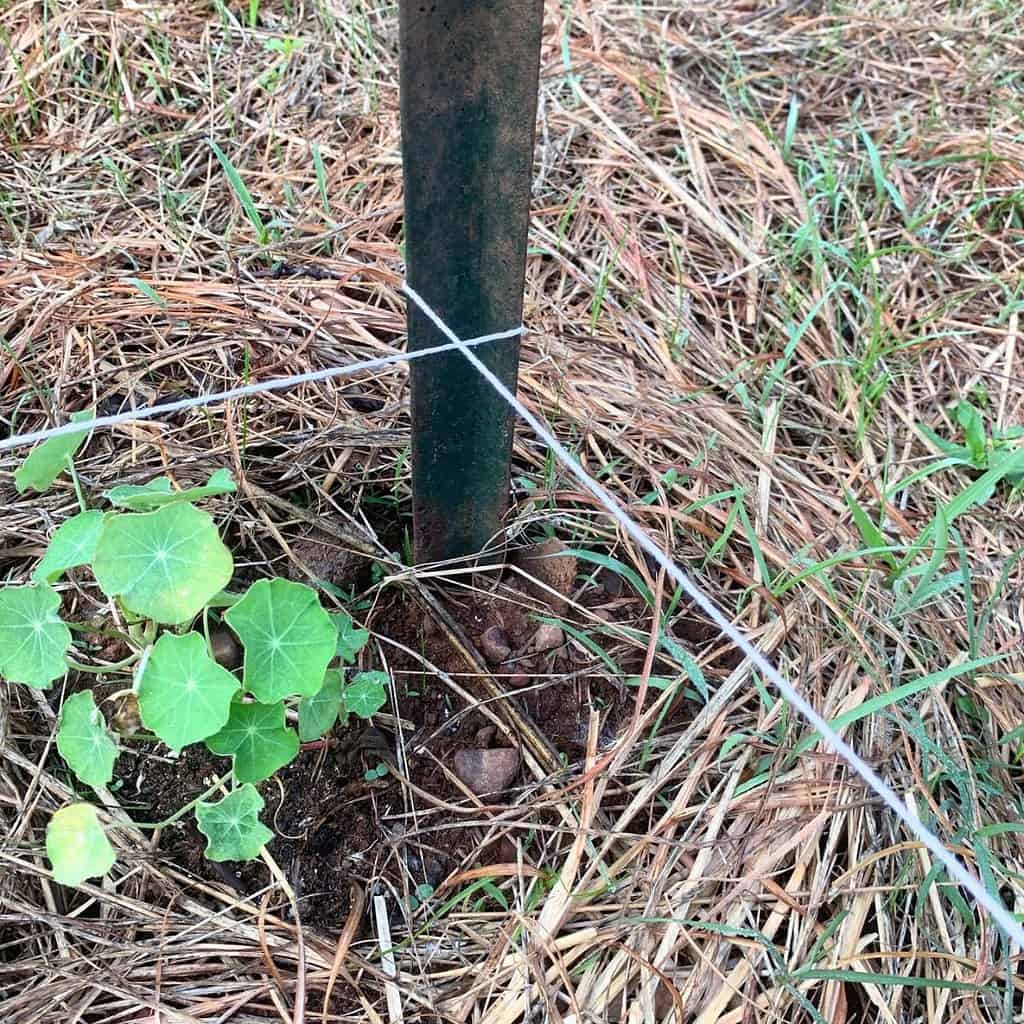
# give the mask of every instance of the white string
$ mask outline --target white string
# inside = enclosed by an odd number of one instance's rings
[[[976,876],[920,821],[914,812],[838,734],[805,698],[782,675],[713,602],[631,518],[618,501],[583,469],[538,417],[534,416],[469,347],[461,349],[468,360],[548,446],[575,477],[605,508],[633,540],[662,567],[674,581],[715,623],[719,628],[776,687],[786,700],[802,714],[835,751],[891,809],[945,867],[951,876],[968,890],[1002,930],[1019,945],[1024,945],[1024,929],[998,899],[991,895]],[[458,345],[460,340],[417,292],[406,281],[402,290],[452,343]]]
[[[494,341],[510,338],[523,333],[524,327],[520,327],[473,338],[465,342],[449,343],[419,350],[296,375],[238,387],[224,391],[202,395],[142,409],[70,423],[19,435],[0,440],[0,452],[62,435],[84,433],[97,428],[156,417],[161,415],[286,388],[296,385],[350,375],[367,370],[373,370],[395,364]]]

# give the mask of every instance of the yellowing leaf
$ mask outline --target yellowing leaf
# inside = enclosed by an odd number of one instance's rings
[[[115,863],[114,850],[99,822],[95,808],[91,804],[77,803],[58,810],[47,825],[46,847],[56,881],[64,885],[77,886],[87,879],[105,875]]]

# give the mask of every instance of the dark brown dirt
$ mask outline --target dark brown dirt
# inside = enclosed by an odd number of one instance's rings
[[[290,542],[292,554],[306,566],[317,579],[343,590],[360,590],[369,580],[371,564],[369,559],[345,548],[327,534],[312,528],[297,539]],[[291,572],[292,578],[304,583],[309,582],[302,572]]]
[[[532,654],[528,645],[537,628],[536,615],[551,616],[552,612],[513,587],[504,586],[490,593],[453,592],[446,595],[445,607],[479,652],[482,634],[495,625],[502,626],[513,648],[508,662],[492,669],[495,679],[505,687],[508,701],[517,701],[557,750],[571,760],[580,756],[590,705],[606,712],[608,728],[614,728],[621,716],[624,694],[600,672],[577,672],[565,648]],[[477,670],[461,656],[442,625],[423,615],[412,601],[398,597],[378,609],[372,622],[373,630],[400,642],[473,693],[483,696],[476,679]],[[424,702],[423,724],[449,736],[454,747],[480,745],[477,736],[489,721],[480,712],[456,705],[448,688],[424,674],[424,665],[416,658],[397,650],[388,654],[389,665],[404,696]],[[569,682],[552,677],[574,676]]]
[[[267,849],[295,887],[303,920],[326,931],[340,931],[348,911],[348,881],[358,876],[358,858],[371,850],[378,836],[372,813],[367,813],[368,793],[361,781],[363,769],[356,763],[342,764],[335,758],[319,758],[320,751],[302,751],[294,762],[258,788],[267,803],[261,819],[276,832]],[[163,821],[203,792],[229,767],[228,759],[217,757],[198,744],[185,750],[177,761],[145,755],[121,755],[116,769],[122,784],[118,797],[136,820]],[[242,893],[251,894],[272,882],[269,870],[261,860],[243,865],[216,865],[204,859],[205,842],[191,813],[162,832],[158,851],[180,868],[205,878],[227,883]]]

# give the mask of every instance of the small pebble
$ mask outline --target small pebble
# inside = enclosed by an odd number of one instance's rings
[[[440,857],[430,852],[413,849],[405,849],[405,860],[414,884],[424,883],[436,888],[443,880],[447,872],[445,866]]]
[[[540,625],[528,644],[529,649],[536,652],[550,651],[562,646],[564,642],[564,633],[561,627],[551,624],[545,623]]]
[[[476,749],[464,749],[456,752],[454,760],[454,770],[459,779],[476,795],[502,792],[510,785],[518,772],[520,761],[519,752],[513,748],[495,748],[486,750]]]
[[[623,580],[620,574],[606,567],[602,567],[597,574],[597,581],[608,596],[613,597],[617,597],[621,595],[624,589]]]
[[[497,733],[497,726],[493,724],[489,724],[478,729],[475,735],[476,744],[481,748],[488,748],[493,741]]]
[[[499,681],[507,688],[514,689],[521,689],[532,684],[532,675],[522,671],[516,671],[519,666],[512,664],[502,666],[502,674]]]
[[[511,652],[511,643],[508,635],[502,627],[495,625],[485,630],[480,639],[480,649],[486,660],[493,665],[497,665],[506,660]]]

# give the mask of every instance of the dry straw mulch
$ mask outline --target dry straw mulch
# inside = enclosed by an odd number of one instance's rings
[[[1018,833],[988,826],[1019,821],[1019,743],[1005,738],[1023,723],[1018,496],[1006,484],[957,519],[945,551],[922,550],[948,584],[919,606],[903,610],[854,521],[845,493],[878,518],[887,544],[908,546],[978,474],[955,466],[897,485],[941,455],[920,424],[958,439],[949,403],[972,397],[993,433],[1021,423],[1021,249],[1024,238],[1024,52],[1013,2],[765,4],[733,0],[719,5],[548,4],[521,392],[821,708],[833,718],[899,686],[980,655],[1006,655],[986,670],[960,673],[851,724],[845,735],[1016,911],[1024,908]],[[384,819],[375,860],[353,875],[350,914],[327,935],[296,927],[280,882],[251,897],[181,871],[102,793],[121,859],[109,879],[70,892],[51,883],[41,848],[46,820],[71,794],[49,747],[54,710],[21,687],[0,689],[0,1018],[5,1024],[302,1020],[587,1021],[1008,1020],[1022,1005],[1015,955],[958,892],[941,885],[929,856],[826,750],[792,751],[807,731],[715,636],[700,633],[651,571],[523,431],[515,449],[521,487],[513,538],[545,524],[635,566],[657,595],[656,607],[602,638],[615,660],[643,659],[652,630],[673,628],[705,671],[712,698],[654,727],[667,698],[625,721],[610,747],[594,721],[587,756],[554,775],[545,770],[476,821],[481,844],[504,832],[517,852],[494,900],[419,910],[391,992],[362,917],[395,831]],[[255,29],[245,9],[205,3],[44,4],[21,0],[0,11],[0,423],[6,432],[43,426],[89,404],[110,411],[394,351],[403,343],[395,10],[361,4],[259,3]],[[258,556],[252,572],[284,571],[300,520],[284,523],[253,487],[314,503],[344,535],[373,533],[365,499],[385,494],[408,506],[405,367],[364,380],[315,386],[93,436],[80,468],[90,490],[168,470],[186,484],[225,464],[248,482],[227,524]],[[0,572],[24,580],[51,530],[75,507],[71,489],[19,498],[9,457],[0,462]],[[241,173],[273,238],[261,245],[207,145],[215,137]],[[326,165],[330,212],[323,211],[311,145]],[[406,833],[431,824],[395,809]],[[382,547],[386,572],[403,575]]]

